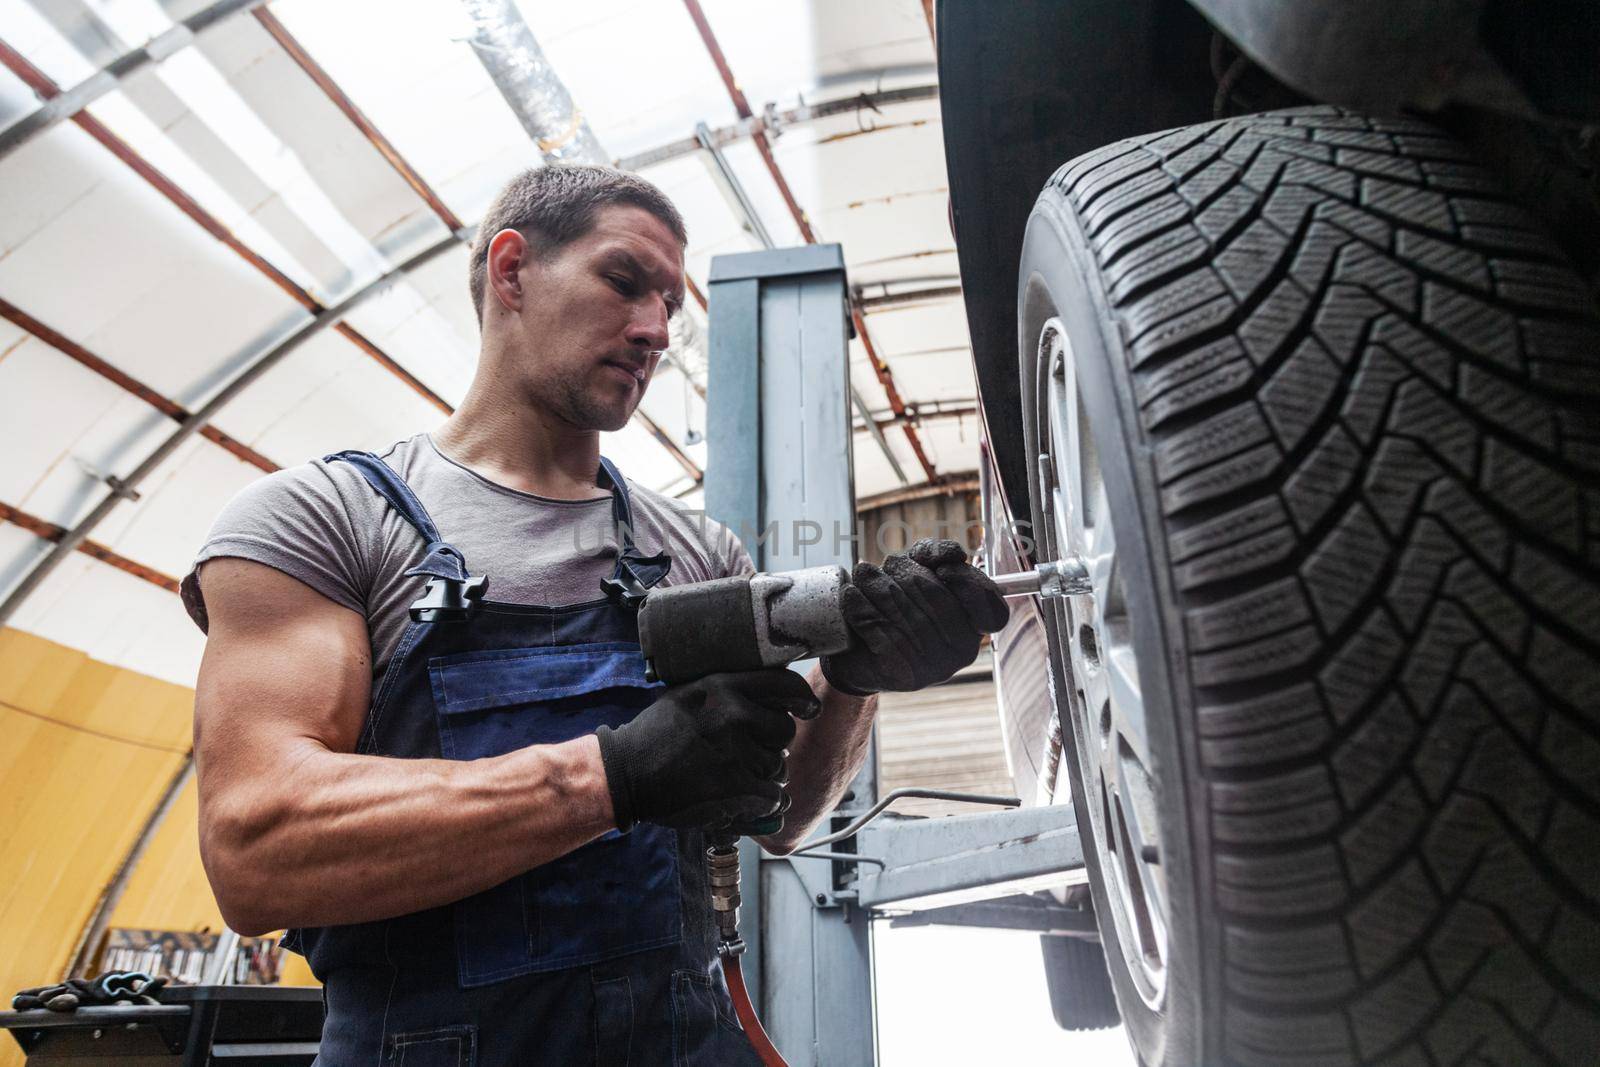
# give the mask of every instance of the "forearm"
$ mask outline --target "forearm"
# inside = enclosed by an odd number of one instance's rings
[[[566,853],[612,828],[612,811],[597,744],[592,736],[557,745],[532,746],[500,757],[469,761],[396,759],[336,752],[307,739],[286,765],[248,790],[232,784],[207,804],[205,767],[201,767],[203,853],[212,883],[231,927],[248,934],[286,927],[367,922],[457,901]]]
[[[863,763],[869,747],[878,697],[856,697],[836,690],[825,680],[819,667],[814,668],[807,680],[823,706],[815,718],[798,724],[795,740],[790,746],[788,791],[793,803],[780,833],[758,839],[767,850],[781,855],[793,849],[808,836],[815,824],[833,810]]]

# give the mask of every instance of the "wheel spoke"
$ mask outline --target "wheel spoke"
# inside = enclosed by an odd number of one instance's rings
[[[1122,735],[1135,756],[1146,769],[1151,767],[1147,730],[1134,653],[1129,646],[1113,644],[1102,659],[1102,671],[1112,710],[1113,725]]]

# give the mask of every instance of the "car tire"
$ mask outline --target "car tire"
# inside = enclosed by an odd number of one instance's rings
[[[1028,225],[1019,280],[1020,364],[1036,560],[1082,556],[1095,593],[1047,602],[1052,694],[1110,976],[1130,1038],[1146,1067],[1592,1063],[1600,1037],[1600,643],[1600,328],[1594,300],[1552,241],[1456,141],[1425,124],[1318,107],[1248,116],[1124,140],[1063,165],[1041,194]]]
[[[1058,1026],[1067,1031],[1085,1031],[1105,1029],[1117,1025],[1120,1018],[1103,951],[1097,942],[1077,937],[1045,934],[1040,937],[1046,978],[1053,1015]]]

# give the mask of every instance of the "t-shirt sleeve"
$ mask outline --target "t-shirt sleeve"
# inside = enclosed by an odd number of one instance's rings
[[[715,577],[741,576],[755,573],[756,568],[751,557],[739,538],[727,527],[719,523],[711,523],[708,532],[708,548],[717,571]]]
[[[345,502],[325,464],[308,464],[267,475],[244,488],[223,508],[180,588],[186,610],[202,631],[208,630],[208,617],[200,581],[200,567],[207,561],[221,557],[241,558],[269,566],[297,579],[332,601],[359,612],[365,612],[366,557]]]

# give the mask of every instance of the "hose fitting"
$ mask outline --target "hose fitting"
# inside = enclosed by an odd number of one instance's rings
[[[725,956],[742,952],[744,944],[738,933],[739,910],[741,902],[739,890],[740,874],[739,856],[736,844],[715,841],[706,849],[706,864],[710,888],[711,903],[718,931],[719,952]]]

